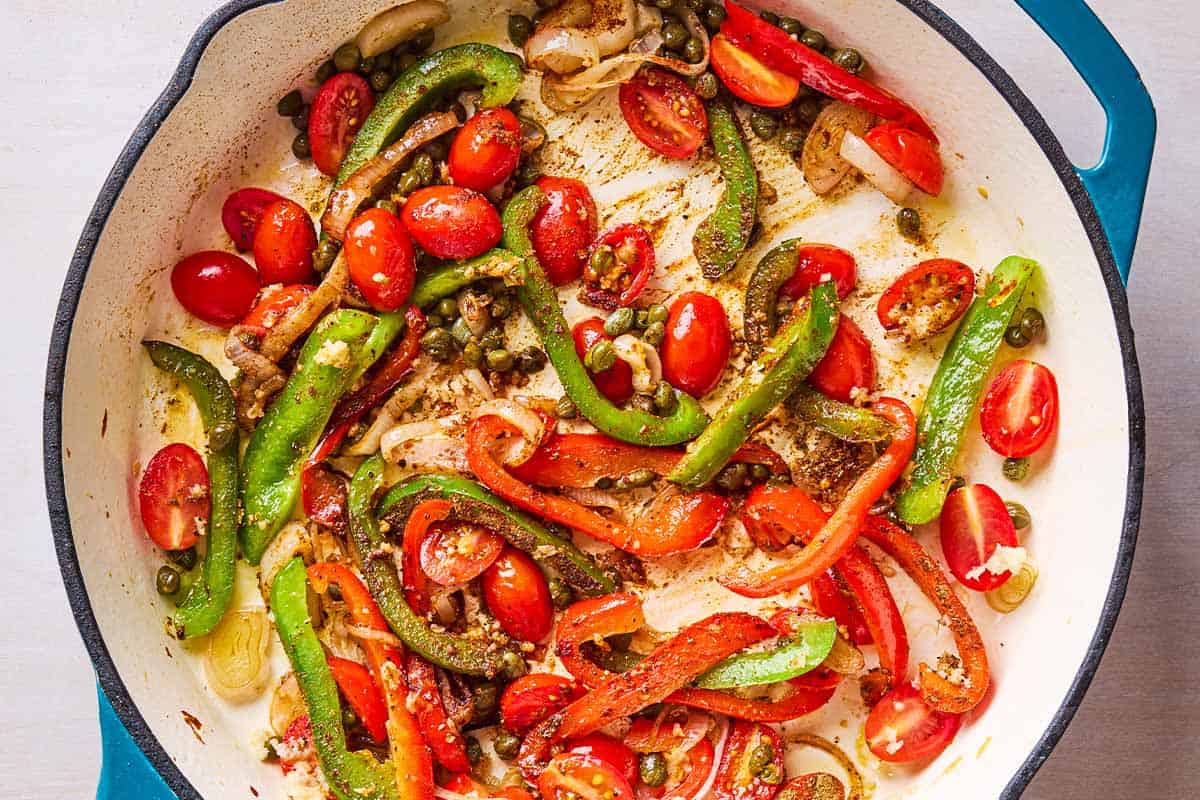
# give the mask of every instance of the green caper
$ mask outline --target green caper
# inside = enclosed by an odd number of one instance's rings
[[[778,133],[779,127],[779,123],[775,116],[756,110],[751,112],[750,117],[750,126],[755,135],[764,140],[768,140],[774,137]]]
[[[435,37],[435,30],[429,29],[420,33],[408,42],[408,47],[411,53],[421,53],[429,49],[433,44]]]
[[[473,721],[478,722],[487,720],[493,716],[498,708],[499,690],[496,684],[488,682],[479,684],[472,689]]]
[[[347,706],[343,706],[341,713],[343,726],[346,728],[351,728],[358,724],[358,718],[351,707]]]
[[[311,150],[307,133],[300,133],[294,139],[292,145],[292,151],[295,157],[302,160],[307,159],[311,156]]]
[[[760,11],[760,18],[772,25],[778,25],[780,21],[780,16],[768,10]]]
[[[770,468],[764,464],[754,464],[750,466],[750,476],[754,481],[761,482],[768,480],[771,476],[772,473]]]
[[[340,72],[351,72],[358,69],[362,61],[361,53],[357,45],[353,42],[348,42],[335,49],[333,56],[333,62],[336,68]]]
[[[756,775],[760,774],[765,767],[773,764],[775,753],[774,747],[765,741],[755,746],[751,752],[749,761],[747,765],[750,772]]]
[[[897,227],[900,233],[905,237],[911,239],[917,239],[921,236],[922,222],[920,214],[916,209],[909,207],[904,207],[897,212],[896,221]]]
[[[613,367],[617,358],[615,347],[611,341],[603,339],[590,346],[584,359],[586,367],[594,373],[602,372]]]
[[[389,198],[382,198],[374,202],[374,207],[380,209],[384,210],[394,215],[398,213],[399,209],[395,201]]]
[[[697,94],[703,99],[710,100],[716,97],[719,91],[720,85],[718,80],[714,74],[710,72],[705,72],[696,79],[694,88]]]
[[[674,388],[668,383],[662,380],[656,388],[653,396],[653,400],[656,413],[664,416],[673,412],[677,405],[677,397]]]
[[[414,169],[409,169],[402,174],[396,185],[396,194],[406,197],[421,188],[421,175]]]
[[[632,308],[622,307],[611,313],[604,323],[604,330],[607,335],[613,337],[617,337],[627,332],[632,329],[636,313]]]
[[[835,64],[854,74],[861,73],[865,66],[865,60],[859,51],[853,48],[839,48],[833,53],[832,58]]]
[[[416,173],[422,185],[427,185],[432,182],[435,173],[433,157],[427,152],[420,152],[414,156],[409,170]]]
[[[799,20],[789,17],[781,17],[778,24],[779,28],[789,35],[798,35],[802,33],[804,29],[803,25]]]
[[[464,361],[469,367],[478,368],[483,362],[484,355],[482,349],[479,344],[473,341],[469,341],[463,346],[462,355]]]
[[[574,598],[573,592],[569,584],[558,575],[551,577],[548,583],[549,591],[552,602],[555,608],[560,610],[566,608],[573,602]]]
[[[277,101],[277,112],[280,116],[287,117],[293,117],[300,113],[305,106],[301,93],[297,90],[293,90],[285,95]]]
[[[291,122],[296,130],[302,133],[307,133],[308,125],[311,107],[306,105],[301,110],[299,113],[291,118]]]
[[[689,37],[682,48],[682,54],[685,61],[692,64],[700,62],[704,58],[705,48],[703,43],[698,37]]]
[[[780,784],[783,778],[781,772],[774,763],[768,763],[757,773],[757,777],[763,782],[770,785]]]
[[[457,317],[459,312],[457,303],[454,298],[448,297],[444,297],[435,305],[436,313],[447,319],[452,319]]]
[[[1028,458],[1006,458],[1003,464],[1003,473],[1006,478],[1012,481],[1017,482],[1024,480],[1028,476],[1030,469],[1030,463]]]
[[[410,53],[403,53],[396,61],[396,68],[397,72],[402,72],[406,71],[416,64],[420,59],[416,54]]]
[[[677,50],[684,46],[688,40],[689,34],[687,29],[682,23],[673,20],[663,25],[661,33],[664,45],[670,49]]]
[[[511,732],[505,729],[501,728],[497,732],[493,741],[493,748],[498,757],[506,761],[512,760],[518,755],[521,745],[521,739]]]
[[[644,329],[649,323],[648,312],[645,310],[639,310],[635,316],[635,320],[634,324],[637,329]]]
[[[219,423],[213,427],[209,435],[208,446],[210,450],[221,450],[234,441],[237,435],[237,428],[235,424],[231,423]]]
[[[422,351],[437,361],[448,361],[454,354],[454,341],[449,331],[439,327],[433,327],[422,336],[421,343]]]
[[[662,322],[653,322],[648,325],[642,335],[644,341],[654,346],[659,346],[665,337],[665,324]]]
[[[332,60],[327,60],[319,67],[315,73],[315,81],[318,83],[323,83],[338,72],[336,66]]]
[[[435,313],[429,313],[426,318],[426,323],[429,328],[439,328],[444,326],[445,320],[439,315]]]
[[[611,271],[615,265],[616,261],[614,249],[610,246],[605,244],[601,244],[594,249],[589,260],[589,268],[597,275],[604,275]]]
[[[515,366],[518,371],[525,374],[535,374],[545,368],[548,359],[545,353],[541,348],[534,346],[528,346],[516,354],[515,361]]]
[[[705,0],[684,0],[684,6],[693,11],[699,12],[705,5]]]
[[[365,76],[369,76],[376,68],[376,57],[365,57],[360,60],[357,70],[359,73]]]
[[[640,468],[621,477],[617,483],[618,488],[642,488],[650,485],[657,479],[658,475],[652,470],[648,468]]]
[[[1030,513],[1026,507],[1020,503],[1015,501],[1007,501],[1005,505],[1015,529],[1019,531],[1029,527],[1031,524],[1031,517]]]
[[[1006,330],[1004,337],[1005,341],[1009,346],[1019,349],[1026,347],[1030,344],[1030,340],[1019,324],[1015,325],[1010,325]]]
[[[465,752],[469,763],[473,766],[479,765],[483,758],[483,752],[482,747],[478,739],[472,735],[465,737]]]
[[[181,577],[179,571],[172,567],[164,564],[158,571],[156,575],[156,587],[159,594],[165,596],[173,596],[179,592],[181,584]]]
[[[485,362],[490,370],[498,372],[508,372],[514,367],[514,357],[507,349],[495,349],[487,352],[485,356]]]
[[[1031,307],[1027,307],[1021,313],[1018,323],[1022,333],[1031,341],[1035,340],[1045,329],[1045,320],[1043,315],[1037,308]]]
[[[323,273],[328,270],[335,260],[340,249],[339,243],[335,240],[331,238],[326,238],[319,241],[314,257],[313,264],[316,271]]]
[[[653,5],[657,8],[661,10],[668,10],[672,8],[675,4],[675,0],[653,0]]]
[[[198,555],[194,546],[183,550],[168,551],[167,555],[169,560],[186,570],[191,570],[196,566],[198,559]]]
[[[779,140],[779,145],[785,152],[794,153],[802,150],[807,136],[806,132],[800,128],[788,127],[782,131]]]
[[[647,316],[646,319],[648,324],[656,323],[660,322],[665,323],[669,315],[669,311],[665,305],[659,304],[653,304],[646,311]]]
[[[502,329],[499,326],[490,328],[478,339],[481,346],[486,351],[501,349],[505,348],[505,343]]]
[[[806,46],[817,51],[823,51],[827,44],[825,36],[820,32],[809,28],[801,33],[799,41]]]
[[[578,416],[578,410],[574,403],[569,397],[564,395],[557,402],[555,406],[555,415],[561,419],[573,419]]]
[[[514,175],[514,181],[517,187],[522,188],[528,187],[538,180],[543,175],[535,160],[530,158],[525,158],[520,163]]]
[[[704,24],[711,30],[718,30],[726,19],[727,13],[723,7],[715,5],[711,5],[705,11],[703,17]]]
[[[511,650],[506,650],[501,657],[501,674],[505,680],[512,681],[527,673],[528,669],[525,661],[519,654]]]
[[[605,491],[613,488],[616,482],[612,478],[607,476],[603,476],[596,481],[595,488]]]
[[[801,119],[810,124],[818,117],[822,110],[822,104],[820,98],[813,96],[801,98],[796,104],[796,109],[797,113]]]
[[[948,488],[948,493],[962,488],[966,486],[966,481],[964,477],[959,475],[960,476],[954,476],[951,481]]]
[[[727,491],[737,491],[744,487],[750,475],[749,467],[745,464],[740,462],[728,465],[719,472],[715,480],[717,486]]]
[[[494,297],[490,307],[491,316],[495,320],[502,320],[508,317],[512,313],[513,305],[511,298],[505,295],[501,295]]]
[[[472,333],[468,324],[465,319],[460,317],[453,324],[450,329],[451,336],[460,347],[465,347],[472,339]]]
[[[369,82],[372,89],[377,92],[382,92],[386,91],[393,81],[393,76],[389,71],[377,69],[370,74]]]
[[[646,753],[640,757],[638,770],[640,780],[649,787],[661,787],[668,779],[668,769],[665,757],[660,753]]]
[[[519,47],[523,47],[533,32],[533,22],[528,17],[518,14],[509,15],[507,27],[508,36],[513,45]]]

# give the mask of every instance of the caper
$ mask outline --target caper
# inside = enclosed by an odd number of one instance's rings
[[[483,758],[483,752],[482,747],[478,739],[473,736],[465,736],[465,752],[469,763],[473,766],[479,765]]]
[[[911,239],[916,239],[920,237],[922,226],[922,220],[920,214],[916,209],[909,207],[904,207],[897,212],[896,221],[897,227],[900,233],[905,237]]]
[[[1007,501],[1005,505],[1015,529],[1019,531],[1029,527],[1031,524],[1031,517],[1030,513],[1026,507],[1020,503],[1015,501]]]
[[[159,594],[165,596],[173,596],[179,592],[181,584],[181,577],[179,572],[174,568],[164,564],[158,571],[156,575],[156,588]]]
[[[486,331],[479,339],[480,346],[486,351],[503,349],[505,345],[503,330],[499,327],[492,327]]]
[[[323,83],[338,72],[336,66],[332,60],[326,60],[317,70],[315,74],[315,79],[317,83]]]
[[[607,335],[613,337],[617,337],[627,332],[632,329],[636,313],[632,308],[622,307],[611,313],[604,323],[604,330]]]
[[[1012,481],[1017,482],[1024,480],[1028,476],[1030,469],[1030,463],[1028,458],[1006,458],[1003,464],[1003,473],[1006,478]]]
[[[840,48],[835,50],[832,56],[834,63],[846,70],[854,74],[861,73],[865,66],[865,60],[859,51],[853,48]]]
[[[545,353],[542,349],[535,346],[528,346],[516,354],[515,361],[515,366],[518,371],[525,374],[533,374],[542,370],[546,365],[547,361],[547,357]]]
[[[636,328],[643,329],[649,324],[648,311],[644,310],[639,310],[636,315],[634,324]]]
[[[473,341],[469,341],[463,346],[462,357],[467,366],[475,368],[479,367],[483,362],[484,355],[482,349],[479,344]]]
[[[495,296],[489,310],[494,320],[501,320],[506,318],[510,315],[513,308],[512,300],[506,295]]]
[[[704,8],[705,4],[705,0],[684,0],[684,6],[693,11],[697,12]]]
[[[485,356],[485,362],[490,370],[498,372],[508,372],[514,367],[514,357],[507,349],[495,349],[487,352]]]
[[[408,47],[411,53],[421,53],[429,49],[433,44],[435,37],[435,30],[429,29],[422,32],[408,42]]]
[[[445,320],[439,315],[435,313],[429,313],[426,318],[426,323],[429,328],[439,328],[444,326]]]
[[[771,476],[772,473],[770,468],[764,464],[754,464],[750,466],[750,473],[751,477],[754,481],[761,482],[768,480]]]
[[[421,175],[414,169],[409,169],[402,174],[396,186],[396,193],[406,197],[421,188]]]
[[[646,310],[647,318],[647,324],[662,322],[665,323],[669,315],[669,311],[665,305],[659,304],[653,304]]]
[[[615,265],[616,261],[614,249],[610,245],[603,244],[596,247],[591,254],[589,261],[589,268],[597,275],[604,275],[611,271]]]
[[[822,110],[822,105],[821,101],[818,97],[813,96],[800,99],[796,104],[796,110],[801,119],[810,124],[818,117]]]
[[[292,123],[295,129],[302,133],[307,133],[308,125],[311,107],[306,105],[301,110],[298,114],[291,118]]]
[[[617,357],[616,351],[613,342],[603,339],[590,346],[585,357],[585,366],[594,373],[602,372],[614,367]]]
[[[775,117],[760,111],[756,110],[751,112],[750,117],[750,126],[755,135],[764,140],[768,140],[774,137],[778,133],[779,123]]]
[[[675,4],[675,0],[654,0],[653,5],[657,8],[661,10],[668,10],[672,8]]]
[[[374,207],[388,212],[394,215],[398,213],[399,209],[395,201],[389,198],[382,198],[374,202]]]
[[[365,76],[369,76],[376,68],[376,57],[365,57],[360,60],[357,70],[359,73]]]
[[[683,46],[682,53],[684,60],[692,64],[700,62],[704,56],[705,48],[703,43],[698,37],[689,37]]]
[[[794,153],[802,150],[807,136],[806,132],[799,128],[789,127],[783,130],[779,138],[779,145],[785,152]]]
[[[433,327],[422,336],[421,343],[422,351],[437,361],[448,361],[454,353],[454,341],[449,331],[439,327]]]
[[[772,25],[778,25],[780,21],[780,16],[768,10],[760,11],[760,18]]]
[[[509,15],[507,27],[508,36],[513,45],[519,47],[523,47],[533,32],[533,22],[528,17],[518,14]]]
[[[186,549],[173,551],[168,551],[167,555],[170,560],[181,567],[185,570],[191,570],[196,566],[198,559],[198,555],[194,546]]]
[[[1019,349],[1026,347],[1030,344],[1030,339],[1024,332],[1018,323],[1017,325],[1010,325],[1006,330],[1004,337],[1005,341],[1009,346]]]
[[[613,488],[616,482],[611,477],[603,476],[596,481],[595,488],[605,491]]]
[[[468,324],[465,319],[460,317],[453,324],[450,329],[451,336],[460,347],[465,347],[472,339],[472,333]]]
[[[377,92],[382,92],[386,91],[393,81],[393,76],[389,71],[377,69],[370,74],[369,82],[372,89]]]
[[[348,42],[335,49],[332,61],[339,72],[351,72],[358,69],[362,61],[361,53],[357,45],[353,42]]]
[[[351,728],[358,724],[358,718],[351,707],[347,705],[341,709],[342,723],[345,728]]]
[[[340,249],[339,243],[335,240],[331,238],[326,238],[319,241],[314,257],[313,264],[315,270],[322,273],[328,270],[335,260]]]
[[[687,29],[682,23],[673,20],[663,25],[661,33],[664,45],[670,49],[677,50],[684,46],[688,40],[689,34]]]
[[[735,463],[726,466],[719,472],[715,480],[717,486],[727,491],[737,491],[744,487],[749,477],[750,469],[745,463]]]
[[[307,159],[311,156],[311,151],[308,137],[306,133],[300,133],[294,139],[292,145],[292,151],[295,157],[302,160]]]
[[[552,577],[548,582],[549,591],[552,602],[555,608],[560,610],[566,608],[573,602],[574,598],[573,592],[571,588],[564,579],[557,575]]]
[[[543,174],[534,159],[524,158],[520,163],[514,175],[514,181],[517,187],[522,188],[528,187],[537,181]]]
[[[493,741],[493,748],[497,756],[506,761],[511,760],[517,756],[521,746],[521,739],[511,732],[502,728],[497,731]]]
[[[1037,308],[1031,307],[1027,307],[1022,312],[1018,323],[1022,333],[1031,341],[1037,338],[1045,329],[1045,320],[1043,315]]]
[[[652,395],[644,394],[634,394],[630,401],[630,405],[635,409],[650,414],[656,413],[656,409],[654,403]]]
[[[705,10],[703,18],[704,24],[711,30],[718,30],[726,19],[727,13],[723,7],[715,5],[711,5]]]
[[[661,787],[668,779],[668,769],[665,757],[660,753],[646,753],[640,757],[638,770],[640,780],[649,787]]]
[[[823,51],[827,43],[825,36],[820,32],[809,28],[801,33],[799,41],[806,46],[817,51]]]
[[[966,487],[966,481],[963,476],[954,476],[951,481],[948,488],[948,493]]]
[[[237,428],[234,423],[226,422],[216,424],[209,435],[208,446],[210,450],[217,451],[223,449],[236,439],[237,433]]]
[[[783,775],[774,763],[770,763],[765,766],[757,773],[757,777],[763,782],[770,785],[774,785],[782,782]]]
[[[454,298],[446,297],[439,300],[435,307],[437,313],[447,319],[452,319],[458,316],[458,305]]]
[[[501,674],[507,681],[512,681],[527,673],[528,669],[525,661],[519,654],[511,650],[506,650],[501,657]]]
[[[653,396],[653,400],[656,413],[663,415],[668,415],[674,411],[678,402],[674,388],[668,383],[662,380],[657,387]]]
[[[478,722],[486,721],[494,715],[498,707],[499,690],[495,683],[480,683],[472,689],[473,721]]]
[[[789,17],[781,17],[778,23],[778,27],[786,33],[790,35],[798,35],[802,33],[804,29],[803,24],[797,19]]]
[[[749,761],[747,766],[750,772],[757,775],[766,767],[773,764],[775,753],[774,747],[770,743],[763,742],[754,747],[751,752]]]
[[[409,170],[416,173],[422,185],[427,185],[432,182],[435,173],[433,157],[427,152],[419,152],[414,156]]]
[[[285,95],[277,101],[277,112],[280,116],[287,117],[293,117],[300,113],[305,106],[301,93],[297,90],[293,90]]]
[[[657,473],[648,468],[640,468],[623,476],[619,480],[617,484],[619,488],[642,488],[650,485],[658,478]]]
[[[578,410],[574,403],[569,397],[564,395],[557,402],[555,406],[555,415],[561,419],[574,419],[578,414]]]
[[[396,68],[397,72],[405,72],[417,63],[420,59],[416,54],[410,53],[401,54],[396,61]]]
[[[710,100],[716,97],[719,91],[720,85],[718,80],[714,74],[710,72],[705,72],[696,79],[694,88],[697,94],[703,99]]]
[[[665,337],[665,324],[662,322],[653,322],[648,325],[642,335],[644,341],[654,346],[659,346]]]

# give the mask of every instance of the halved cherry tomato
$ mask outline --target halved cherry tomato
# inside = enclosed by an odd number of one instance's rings
[[[375,98],[366,80],[354,73],[344,72],[333,76],[323,83],[311,104],[308,132],[313,161],[320,171],[327,175],[333,176],[337,174],[355,136],[375,106]]]
[[[943,752],[955,737],[961,725],[961,716],[934,710],[924,700],[919,689],[910,682],[901,684],[887,694],[872,709],[865,723],[865,736],[871,752],[881,760],[896,763],[931,760]]]
[[[797,265],[793,276],[781,286],[779,292],[781,296],[794,300],[806,295],[828,275],[834,281],[839,299],[845,299],[853,290],[856,284],[856,262],[854,256],[844,249],[824,244],[801,244],[797,250]]]
[[[886,330],[904,329],[907,338],[919,340],[944,330],[964,314],[974,299],[975,276],[971,268],[961,262],[949,259],[933,259],[919,263],[896,280],[881,296],[877,309],[877,318]]]
[[[315,276],[313,268],[313,255],[317,245],[316,231],[312,220],[307,211],[291,200],[283,199],[268,206],[264,209],[253,243],[253,252],[261,280],[266,284],[283,283],[310,283]]]
[[[508,546],[482,575],[483,593],[488,608],[507,635],[522,641],[538,642],[549,633],[553,624],[553,609],[546,578],[535,561],[523,552]]]
[[[519,677],[505,688],[500,701],[500,714],[503,728],[511,732],[522,736],[534,727],[563,708],[582,693],[582,688],[573,680],[557,675],[546,673],[534,673]]]
[[[208,323],[222,327],[228,327],[240,321],[250,309],[259,290],[260,282],[258,273],[243,259],[231,253],[220,251],[200,251],[182,260],[172,269],[171,282],[173,291],[180,304],[190,313]]]
[[[962,584],[974,590],[982,592],[997,588],[1011,577],[1011,573],[1006,571],[996,574],[983,568],[999,546],[1017,547],[1019,543],[1013,522],[1001,497],[987,485],[972,484],[950,492],[942,511],[940,521],[940,534],[943,551],[951,571]]]
[[[995,452],[1008,458],[1022,458],[1033,454],[1043,446],[1055,430],[1058,420],[1058,390],[1055,377],[1049,369],[1038,363],[1022,359],[1007,365],[994,379],[986,392],[981,408],[981,423],[984,439]]]
[[[715,753],[711,742],[704,737],[685,754],[686,761],[679,766],[678,774],[672,774],[667,782],[659,787],[647,787],[643,790],[650,798],[667,798],[674,800],[699,800],[699,792],[703,788],[712,769]]]
[[[504,108],[487,108],[470,118],[455,137],[450,148],[447,162],[450,175],[455,184],[481,192],[485,192],[505,182],[518,166],[522,145],[520,123],[512,112]]]
[[[634,751],[640,753],[666,752],[678,748],[685,740],[684,728],[689,721],[689,715],[696,712],[689,712],[685,709],[676,707],[662,717],[637,717],[624,738],[625,744]]]
[[[210,486],[208,473],[204,461],[196,451],[186,444],[176,443],[165,446],[152,457],[142,476],[139,488],[139,507],[142,520],[149,537],[160,547],[166,550],[185,550],[196,544],[199,526],[207,526],[210,512]]]
[[[871,344],[860,328],[846,315],[842,314],[837,331],[825,355],[810,375],[808,381],[812,386],[831,398],[851,403],[854,388],[859,388],[868,392],[873,389],[876,377],[876,369]]]
[[[611,248],[614,254],[614,265],[608,272],[602,275],[595,272],[590,260],[584,271],[583,299],[591,305],[611,311],[619,307],[631,305],[642,292],[654,271],[656,262],[654,246],[649,234],[642,225],[624,224],[607,231],[600,236],[592,250],[602,246]]]
[[[850,642],[858,646],[868,645],[873,642],[871,634],[858,603],[847,590],[842,588],[835,577],[829,573],[823,573],[810,584],[814,606],[819,613],[825,616],[834,618],[840,627],[844,627],[849,635]]]
[[[679,77],[662,69],[650,68],[640,72],[632,79],[621,85],[619,92],[619,105],[623,116],[636,137],[653,150],[669,158],[682,159],[691,157],[706,141],[708,129],[708,118],[702,101],[692,88]]]
[[[784,775],[782,740],[777,732],[764,724],[737,720],[733,724],[725,750],[722,755],[713,791],[714,796],[720,800],[770,800],[778,790]],[[763,766],[754,764],[761,746],[770,747],[771,757]]]
[[[376,310],[388,312],[400,309],[411,293],[415,279],[415,255],[409,234],[400,219],[382,208],[372,208],[359,215],[348,226],[345,237],[345,249],[348,269],[353,282],[367,300]]]
[[[504,539],[483,526],[463,521],[433,523],[420,547],[419,559],[422,570],[434,582],[444,586],[461,585],[479,576],[493,563],[503,549]]]
[[[586,186],[575,179],[544,176],[537,180],[536,184],[546,196],[547,203],[536,215],[530,227],[530,232],[536,255],[548,278],[557,287],[579,278],[588,259],[589,249],[596,237],[598,226],[595,202]]]
[[[268,287],[254,306],[241,322],[241,326],[256,328],[266,331],[272,328],[308,297],[316,289],[310,284],[295,284],[293,285]]]
[[[799,91],[800,81],[783,73],[770,68],[746,51],[738,47],[725,36],[720,33],[711,40],[710,56],[712,69],[730,91],[739,98],[754,105],[774,108],[786,106],[795,99]]]
[[[420,553],[423,542],[428,538],[428,531],[433,524],[447,519],[452,509],[450,501],[442,499],[430,499],[418,503],[407,519],[402,536],[402,585],[407,603],[419,614],[427,614],[431,607],[429,580],[420,563]]]
[[[619,740],[601,733],[592,733],[567,742],[567,751],[593,756],[613,767],[632,785],[637,781],[638,757],[628,746]]]
[[[601,393],[614,403],[623,403],[633,395],[632,367],[619,357],[611,368],[598,372],[591,372],[594,383]],[[575,325],[572,331],[576,352],[580,359],[585,358],[588,351],[600,340],[613,340],[604,331],[604,321],[594,316],[581,321]]]
[[[247,187],[232,192],[224,202],[221,215],[223,226],[239,251],[245,251],[251,249],[262,214],[266,207],[277,201],[284,199],[281,195],[269,190],[253,187]]]
[[[661,349],[663,375],[670,384],[698,398],[713,390],[720,381],[728,363],[732,344],[729,325],[725,310],[721,303],[710,295],[695,291],[682,294],[671,304],[666,325],[666,333]]]
[[[375,743],[382,744],[386,739],[387,711],[380,688],[374,682],[368,669],[363,665],[353,661],[328,655],[327,660],[329,667],[342,695],[347,701]]]
[[[502,228],[499,214],[486,197],[473,190],[454,186],[437,185],[420,189],[410,195],[401,213],[401,217],[408,232],[421,248],[433,256],[443,259],[465,259],[480,255],[496,245],[502,236]]]
[[[933,196],[941,194],[944,181],[944,172],[937,145],[927,137],[896,123],[886,123],[869,130],[864,138],[868,145],[886,161],[897,169],[923,191]]]
[[[634,800],[634,792],[628,781],[616,768],[594,756],[580,753],[569,752],[559,754],[550,760],[549,764],[538,781],[538,789],[542,800]]]

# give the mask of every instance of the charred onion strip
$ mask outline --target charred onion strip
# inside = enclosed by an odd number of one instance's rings
[[[338,302],[347,286],[349,274],[344,254],[340,252],[319,286],[287,315],[267,332],[259,352],[272,362],[278,362],[305,332],[314,325],[327,308]]]

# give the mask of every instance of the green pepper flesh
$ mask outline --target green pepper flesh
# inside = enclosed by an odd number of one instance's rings
[[[701,223],[693,237],[693,249],[705,277],[715,281],[733,269],[748,246],[756,220],[759,189],[757,172],[732,106],[725,101],[717,100],[708,104],[709,134],[724,182],[724,191],[713,213]]]
[[[695,684],[699,688],[716,689],[756,686],[784,681],[804,674],[820,666],[832,651],[837,635],[837,625],[833,619],[819,619],[799,623],[794,632],[769,651],[735,654],[713,667],[698,678]]]

